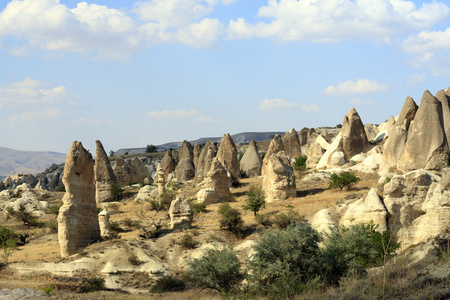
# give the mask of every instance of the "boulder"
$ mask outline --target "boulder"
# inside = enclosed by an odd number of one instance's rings
[[[136,196],[135,201],[137,202],[141,202],[146,201],[152,199],[153,193],[153,191],[157,188],[154,186],[150,185],[146,185],[141,188],[140,188],[138,193]]]
[[[59,210],[58,218],[58,237],[61,253],[61,257],[67,257],[74,254],[81,248],[85,247],[96,240],[100,239],[100,232],[95,195],[94,172],[94,164],[91,153],[84,149],[81,142],[74,141],[66,157],[63,180],[66,192],[62,200],[63,204]]]
[[[122,156],[118,156],[120,157],[117,157],[114,164],[112,168],[116,178],[119,183],[123,184],[127,184],[131,181],[131,177],[130,173],[131,173],[129,164],[128,164]]]
[[[195,177],[205,177],[207,173],[211,168],[211,164],[217,152],[217,148],[212,141],[208,140],[203,147],[199,157],[198,160],[195,171]]]
[[[285,133],[282,138],[282,142],[284,147],[285,154],[291,159],[291,161],[295,159],[296,158],[301,156],[301,149],[300,144],[299,137],[297,133],[294,128]]]
[[[245,153],[242,157],[240,161],[240,170],[246,174],[250,177],[256,177],[261,175],[262,161],[261,157],[258,151],[256,144],[254,140],[252,140],[249,145]]]
[[[448,165],[448,158],[449,150],[442,122],[442,108],[441,104],[435,97],[431,95],[429,91],[425,91],[419,109],[418,109],[413,123],[409,129],[405,148],[401,156],[398,161],[397,166],[398,170],[406,171],[424,168],[429,169],[440,169]]]
[[[195,176],[195,169],[193,161],[193,149],[190,143],[185,140],[180,147],[178,151],[178,157],[179,161],[175,168],[176,179],[180,182],[184,182],[193,179]]]
[[[96,142],[96,155],[94,169],[94,175],[96,191],[96,202],[99,203],[114,201],[114,196],[111,192],[111,187],[116,181],[116,179],[113,171],[108,157],[101,142],[98,139]]]
[[[342,144],[344,156],[345,160],[347,161],[352,157],[357,154],[362,153],[369,151],[369,143],[365,131],[364,126],[356,110],[353,107],[343,119],[342,134]]]
[[[370,141],[375,140],[376,136],[377,138],[378,131],[378,127],[376,125],[370,124],[366,124],[364,127],[367,138]]]
[[[293,169],[290,165],[289,159],[287,157],[282,150],[281,152],[271,155],[266,162],[267,162],[266,172],[263,178],[263,184],[262,188],[266,197],[266,201],[269,202],[284,200],[290,197],[296,197],[296,192],[295,175]]]
[[[219,148],[216,155],[219,160],[222,164],[230,173],[232,177],[236,178],[240,178],[239,169],[238,151],[236,147],[234,142],[229,133],[223,135]]]
[[[110,215],[106,207],[107,206],[105,206],[102,211],[98,214],[98,218],[100,230],[100,234],[102,238],[108,238],[112,233],[109,220],[110,219]]]
[[[197,202],[202,203],[211,204],[226,201],[229,199],[229,195],[228,180],[227,171],[217,158],[214,158],[210,170],[207,174],[205,188],[200,190],[197,195]]]
[[[169,209],[169,213],[171,221],[170,223],[171,229],[175,230],[179,229],[182,230],[191,228],[194,213],[192,209],[188,202],[182,198],[178,197],[172,201]]]

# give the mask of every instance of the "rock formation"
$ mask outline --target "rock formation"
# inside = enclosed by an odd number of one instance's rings
[[[246,151],[242,157],[240,161],[240,170],[250,177],[256,177],[261,175],[262,161],[261,157],[259,154],[256,144],[254,140],[252,140],[249,145]]]
[[[179,161],[175,168],[175,172],[177,180],[181,182],[187,181],[193,179],[195,176],[195,169],[193,161],[193,149],[190,143],[185,140],[180,147],[178,151],[178,157]]]
[[[289,159],[287,157],[284,153],[284,150],[276,154],[272,154],[267,160],[266,172],[263,178],[263,184],[262,188],[266,196],[266,201],[270,202],[287,199],[289,197],[296,197],[296,192],[295,175],[293,169],[290,165]]]
[[[429,169],[440,169],[448,165],[449,155],[449,150],[446,137],[443,126],[442,117],[442,110],[441,103],[427,91],[425,91],[422,98],[420,107],[417,111],[414,121],[409,130],[405,148],[399,159],[397,166],[398,170],[406,171],[424,168]]]
[[[152,199],[152,196],[156,196],[157,195],[156,192],[152,192],[157,189],[155,186],[151,185],[145,185],[139,189],[139,191],[135,198],[135,201],[138,202],[143,202]]]
[[[165,190],[164,171],[161,166],[161,164],[158,164],[157,170],[155,176],[155,182],[157,185],[158,189],[158,193],[159,195],[163,194]]]
[[[376,137],[378,133],[378,127],[376,125],[370,124],[366,124],[364,127],[367,138],[370,141],[375,140]]]
[[[127,162],[126,162],[122,156],[118,156],[112,168],[118,182],[122,184],[127,184],[132,181],[131,180],[130,171],[130,167]]]
[[[74,141],[66,157],[63,180],[65,186],[66,192],[62,200],[63,204],[59,210],[58,221],[58,238],[62,257],[67,257],[76,253],[78,249],[82,248],[100,238],[100,232],[95,195],[94,172],[94,163],[91,154],[83,148],[81,142]]]
[[[152,180],[151,175],[149,171],[145,165],[139,158],[135,157],[134,157],[131,162],[130,169],[130,182],[135,183],[142,183],[147,179]]]
[[[265,175],[267,171],[267,166],[269,158],[274,154],[276,154],[281,151],[284,151],[284,147],[281,136],[277,134],[276,134],[270,143],[266,154],[263,160],[263,164],[261,174]]]
[[[202,203],[211,204],[226,201],[229,199],[229,193],[227,171],[217,158],[214,158],[210,170],[207,174],[205,188],[200,190],[197,195],[197,202]]]
[[[173,155],[175,151],[171,150],[167,150],[164,155],[160,163],[161,167],[164,172],[164,178],[167,179],[168,175],[173,172],[175,171],[175,169],[176,163],[174,157],[173,159]]]
[[[436,95],[436,98],[441,102],[442,110],[443,127],[446,135],[447,142],[450,141],[450,103],[449,105],[450,100],[450,96],[447,96],[447,95],[444,90],[440,90]]]
[[[307,155],[307,160],[306,162],[307,168],[311,169],[316,168],[317,165],[324,154],[324,150],[319,143],[313,143],[309,148]]]
[[[239,169],[238,152],[234,142],[229,133],[223,135],[218,151],[216,156],[222,164],[230,173],[233,178],[240,178]]]
[[[173,230],[179,229],[181,230],[186,229],[190,229],[191,227],[193,216],[194,214],[192,209],[188,202],[185,199],[177,197],[176,199],[172,201],[169,209],[169,213],[171,221],[170,225]]]
[[[111,192],[111,187],[116,181],[116,179],[113,171],[108,157],[101,142],[98,139],[96,142],[96,154],[94,170],[95,181],[96,193],[96,202],[100,203],[112,201],[114,200],[114,196]]]
[[[301,156],[301,148],[298,134],[297,133],[294,128],[284,134],[282,138],[282,141],[284,148],[285,153],[291,160],[292,161],[296,158]]]
[[[342,144],[345,161],[349,161],[351,157],[357,154],[367,152],[369,149],[369,143],[365,131],[364,126],[356,110],[353,107],[343,119],[342,134]]]
[[[198,164],[198,160],[202,151],[202,148],[200,144],[196,143],[194,146],[193,153],[193,158],[194,168],[196,169]]]
[[[102,238],[108,238],[111,234],[112,232],[110,228],[110,224],[109,219],[110,219],[110,215],[106,207],[106,205],[98,215],[98,219],[100,230],[100,234]]]
[[[416,103],[411,97],[407,97],[405,100],[404,104],[401,111],[396,123],[397,126],[403,126],[404,130],[408,130],[412,121],[414,120],[418,107]]]
[[[201,153],[198,159],[198,163],[197,163],[195,172],[196,172],[195,176],[198,177],[205,177],[207,173],[211,168],[211,164],[217,152],[217,148],[212,141],[208,140],[202,149]]]

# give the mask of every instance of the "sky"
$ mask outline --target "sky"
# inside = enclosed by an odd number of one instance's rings
[[[21,150],[67,152],[74,140],[81,141],[86,148],[95,154],[95,140],[101,140],[106,151],[208,137],[221,136],[226,133],[300,130],[305,127],[333,126],[342,123],[343,116],[354,106],[364,122],[377,124],[399,114],[405,99],[410,96],[419,104],[424,91],[429,90],[433,94],[450,86],[450,2],[442,0],[419,1],[387,0],[162,0],[136,1],[95,0],[91,1],[38,0],[0,1],[0,146]]]

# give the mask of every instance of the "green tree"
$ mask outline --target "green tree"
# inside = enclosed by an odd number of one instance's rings
[[[218,211],[221,217],[220,221],[219,219],[220,228],[224,228],[227,230],[236,234],[238,234],[242,232],[243,222],[241,215],[241,213],[236,209],[232,208],[228,202],[224,202],[219,206]]]
[[[123,196],[124,190],[118,182],[115,182],[111,185],[110,190],[110,191],[113,196],[115,201],[121,200]]]
[[[343,172],[340,174],[333,173],[330,178],[329,183],[329,189],[335,188],[338,187],[342,190],[345,186],[348,189],[352,189],[355,184],[361,180],[358,176],[351,172]]]
[[[293,168],[298,171],[302,171],[306,170],[306,166],[307,156],[301,156],[296,158],[295,159],[293,164]]]
[[[189,262],[187,274],[188,278],[194,282],[198,286],[204,288],[208,288],[227,293],[231,291],[244,277],[244,274],[241,270],[240,262],[235,253],[229,250],[209,250],[206,255],[205,255],[199,259],[195,259]]]
[[[281,299],[292,298],[303,290],[306,284],[317,279],[319,275],[319,271],[320,263],[318,258],[320,252],[318,244],[322,239],[318,232],[307,223],[303,223],[299,222],[291,225],[284,230],[275,230],[273,229],[265,231],[262,237],[254,247],[255,253],[253,259],[249,262],[252,287],[258,292],[271,298],[276,298]]]
[[[247,194],[247,198],[246,200],[247,204],[243,206],[244,211],[245,210],[249,210],[253,212],[255,217],[260,210],[260,209],[265,207],[265,197],[263,192],[261,188],[257,189],[253,187],[252,187],[248,193]]]
[[[146,153],[152,153],[157,152],[157,146],[156,146],[152,144],[148,145],[147,145],[146,149]]]

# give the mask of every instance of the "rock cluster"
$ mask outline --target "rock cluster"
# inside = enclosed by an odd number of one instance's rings
[[[81,142],[74,141],[66,157],[63,180],[65,186],[66,192],[62,200],[63,204],[59,210],[58,219],[58,238],[62,257],[67,257],[76,253],[78,249],[82,248],[100,238],[100,232],[95,195],[94,172],[94,163],[91,154],[83,148]]]
[[[187,181],[193,179],[195,176],[195,170],[193,158],[193,149],[190,143],[185,140],[182,144],[178,151],[178,158],[179,160],[175,168],[175,172],[177,180],[181,182]]]
[[[197,202],[201,203],[211,204],[229,200],[229,193],[228,183],[227,172],[223,165],[220,162],[218,158],[214,158],[210,170],[207,174],[205,188],[200,190],[197,194]]]

